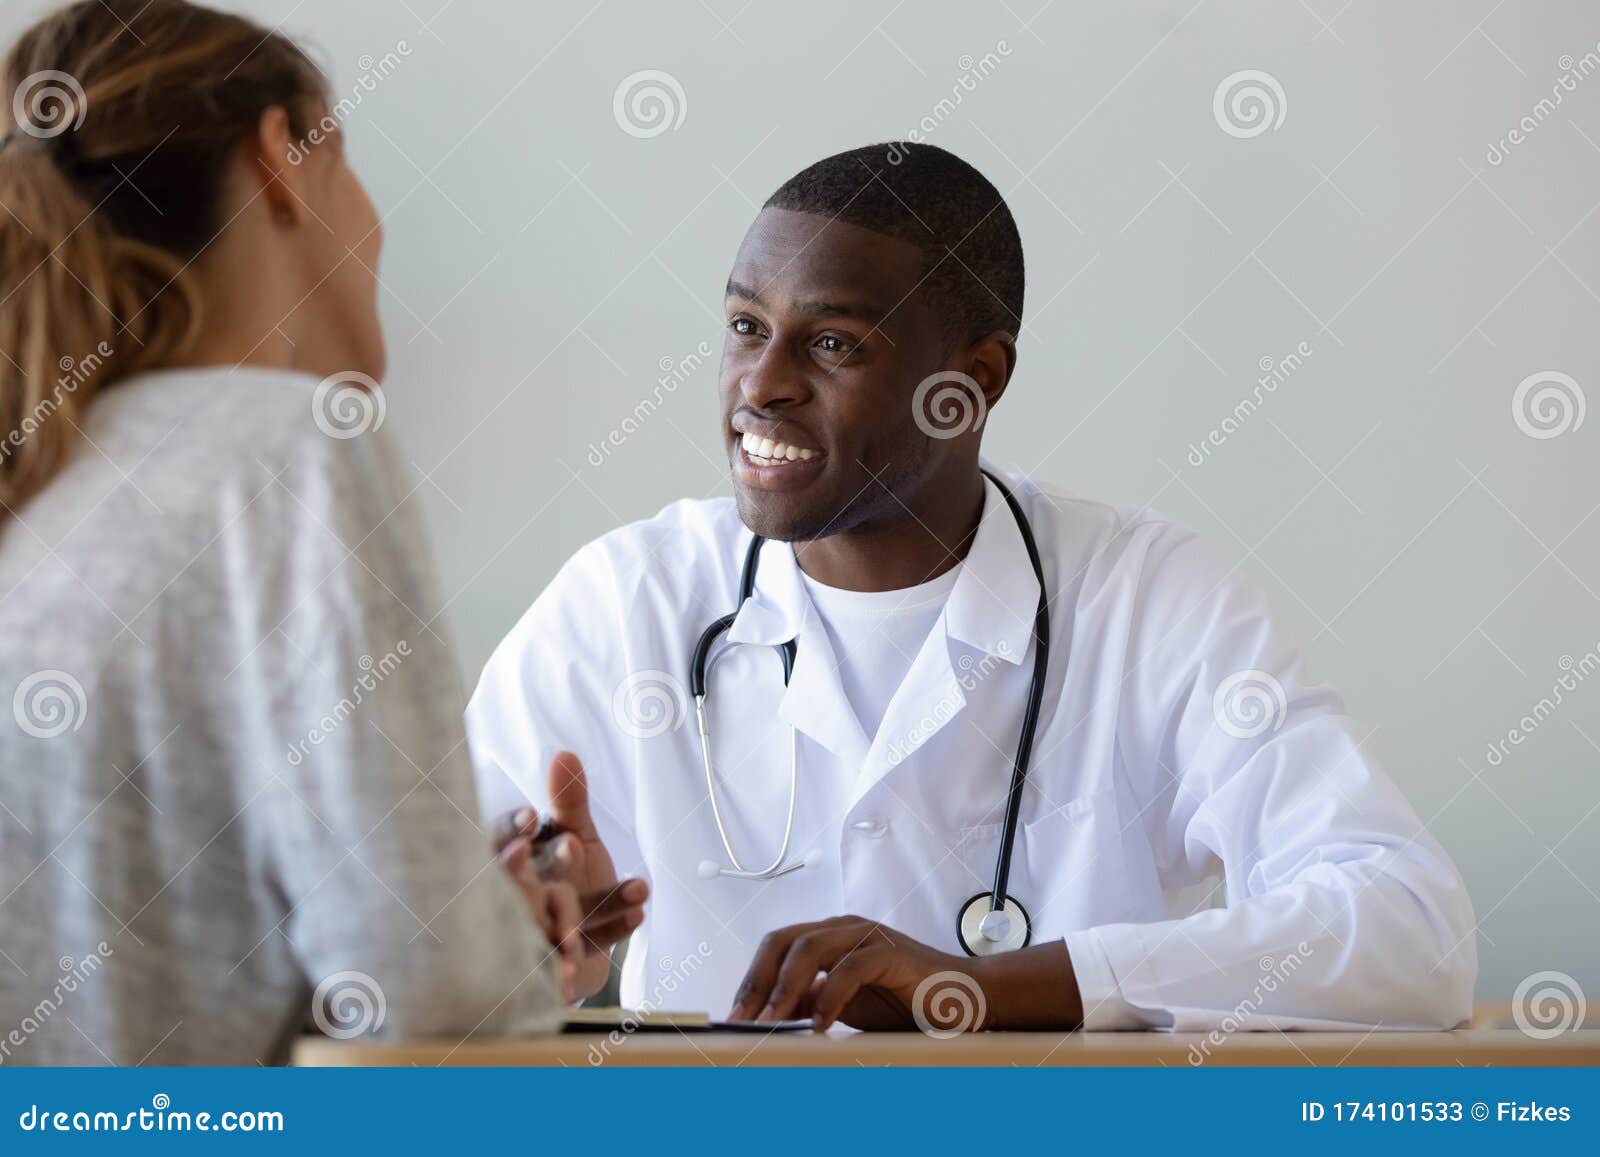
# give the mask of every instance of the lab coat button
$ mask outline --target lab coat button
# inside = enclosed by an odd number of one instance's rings
[[[876,820],[858,820],[851,825],[854,830],[871,839],[879,839],[886,835],[888,830],[888,823]]]

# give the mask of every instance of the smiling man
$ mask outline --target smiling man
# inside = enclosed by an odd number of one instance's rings
[[[734,499],[682,501],[584,547],[537,600],[488,663],[467,718],[487,809],[522,808],[506,859],[521,871],[541,815],[545,870],[571,878],[586,897],[590,991],[604,981],[607,947],[631,933],[622,1003],[881,1028],[936,1024],[957,987],[958,1027],[1450,1027],[1469,1015],[1476,967],[1472,911],[1457,872],[1365,750],[1336,693],[1311,679],[1255,587],[1188,532],[1147,512],[1101,505],[980,463],[980,441],[1015,369],[1024,298],[1023,246],[1005,200],[975,168],[936,147],[884,144],[829,157],[790,179],[769,200],[744,238],[727,285],[721,433],[731,465]],[[1177,895],[1211,879],[1210,907],[1179,909]],[[689,709],[704,669],[704,711]]]

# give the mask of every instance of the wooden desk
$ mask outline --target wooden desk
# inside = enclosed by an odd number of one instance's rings
[[[778,1066],[1191,1066],[1197,1057],[1206,1065],[1306,1066],[1408,1066],[1413,1065],[1600,1066],[1600,1028],[1576,1030],[1549,1040],[1534,1040],[1513,1028],[1473,1028],[1442,1033],[1240,1033],[1208,1045],[1205,1034],[1119,1033],[985,1033],[940,1040],[913,1033],[814,1036],[808,1033],[743,1034],[638,1033],[614,1043],[601,1033],[462,1044],[447,1043],[365,1044],[306,1037],[295,1048],[293,1063],[304,1066],[506,1066],[527,1067],[680,1066],[703,1067]]]

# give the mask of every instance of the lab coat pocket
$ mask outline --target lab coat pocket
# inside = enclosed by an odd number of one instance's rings
[[[1019,833],[1011,891],[1035,919],[1035,941],[1054,938],[1070,930],[1133,919],[1137,908],[1123,852],[1123,831],[1114,790],[1108,789],[1083,795],[1052,809],[1025,825]]]

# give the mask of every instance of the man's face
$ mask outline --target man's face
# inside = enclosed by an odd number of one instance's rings
[[[927,436],[915,421],[912,398],[919,383],[944,366],[948,341],[939,319],[917,290],[925,272],[922,252],[907,242],[816,214],[769,209],[761,211],[739,250],[729,282],[726,301],[727,329],[719,379],[725,433],[739,511],[745,524],[761,536],[790,541],[808,540],[909,516],[945,458],[963,449]]]

